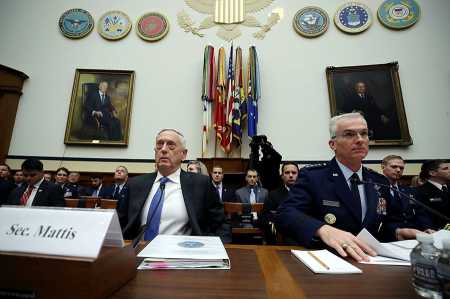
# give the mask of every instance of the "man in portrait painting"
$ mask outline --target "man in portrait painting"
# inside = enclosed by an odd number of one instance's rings
[[[97,87],[99,88],[89,92],[87,95],[84,107],[85,123],[89,128],[93,128],[95,133],[95,138],[112,140],[113,141],[117,141],[122,139],[122,132],[120,120],[117,117],[117,112],[111,101],[111,97],[108,93],[108,82],[102,80]]]
[[[396,139],[400,138],[400,134],[398,122],[396,115],[396,107],[390,107],[386,110],[382,109],[380,104],[368,90],[366,82],[361,81],[357,81],[354,85],[350,93],[343,99],[340,112],[344,113],[357,112],[361,113],[367,121],[370,134],[373,139]]]

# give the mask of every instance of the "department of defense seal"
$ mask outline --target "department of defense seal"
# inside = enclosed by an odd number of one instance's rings
[[[325,222],[331,225],[332,223],[333,225],[336,221],[336,216],[333,214],[329,213],[325,215],[324,218]]]
[[[385,0],[380,6],[377,13],[379,21],[384,25],[389,28],[394,29],[404,29],[410,27],[416,23],[419,19],[420,15],[420,7],[415,0]]]
[[[298,11],[295,15],[293,21],[293,26],[297,33],[303,36],[308,37],[316,37],[321,35],[327,31],[329,24],[329,18],[327,12],[320,8],[312,6],[308,6]]]
[[[98,23],[98,31],[101,36],[106,39],[111,40],[118,40],[125,37],[131,30],[132,24],[128,16],[124,13],[120,11],[109,11],[103,15],[100,19]]]
[[[350,2],[341,6],[337,11],[334,18],[334,22],[339,29],[347,33],[354,33],[352,34],[360,33],[364,31],[369,28],[372,23],[372,14],[369,7],[363,4],[356,2]]]
[[[94,26],[94,21],[92,17],[88,11],[79,8],[75,8],[66,11],[62,14],[59,20],[59,27],[62,34],[67,37],[73,39],[78,39],[83,37],[89,34],[92,30]]]

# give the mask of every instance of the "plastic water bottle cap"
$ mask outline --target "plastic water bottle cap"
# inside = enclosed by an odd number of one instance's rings
[[[432,235],[430,234],[420,233],[420,234],[418,233],[416,237],[417,241],[421,243],[425,243],[432,244],[434,241],[434,239]]]
[[[450,238],[446,238],[448,239],[443,239],[442,241],[443,249],[449,250],[450,248]]]

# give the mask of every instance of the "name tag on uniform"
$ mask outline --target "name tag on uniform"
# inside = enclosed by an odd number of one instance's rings
[[[441,202],[442,200],[442,198],[430,198],[429,201],[432,202]]]
[[[325,206],[338,207],[340,207],[340,203],[339,201],[335,201],[323,200],[322,204]]]

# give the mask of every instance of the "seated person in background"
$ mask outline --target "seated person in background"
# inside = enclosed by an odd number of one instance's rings
[[[390,186],[390,193],[393,199],[390,203],[388,217],[390,225],[398,225],[398,227],[409,227],[430,233],[435,232],[431,229],[434,227],[432,222],[423,208],[414,203],[410,198],[419,200],[416,189],[399,185],[398,183],[403,174],[405,164],[403,158],[397,155],[387,155],[382,161],[381,167],[384,175],[388,179]]]
[[[411,181],[410,186],[416,188],[424,184],[424,183],[420,177],[421,176],[417,175],[411,178]]]
[[[208,173],[206,166],[201,162],[196,160],[192,160],[187,163],[187,172],[197,173],[200,174],[207,175]]]
[[[44,180],[51,182],[52,180],[52,174],[49,172],[44,172]]]
[[[443,160],[431,160],[424,163],[421,168],[420,177],[424,182],[424,184],[417,188],[421,199],[424,204],[450,218],[450,199],[448,185],[450,182],[450,164]],[[430,215],[433,220],[436,229],[441,229],[448,223],[443,219],[438,219],[436,216]]]
[[[88,188],[88,196],[97,197],[101,197],[103,185],[102,186],[103,178],[102,176],[98,174],[95,174],[91,176],[90,181],[91,179],[91,185],[89,190]]]
[[[235,193],[234,191],[227,188],[223,185],[223,177],[224,179],[223,168],[220,166],[214,166],[211,175],[213,186],[215,187],[218,194],[222,202],[231,202],[235,201]]]
[[[245,203],[249,204],[258,203],[264,203],[268,195],[268,191],[264,188],[258,186],[259,177],[257,171],[253,169],[249,169],[246,174],[246,178],[245,178],[247,185],[244,187],[237,189],[235,193],[237,202]]]
[[[67,185],[66,183],[65,197],[78,198],[81,196],[86,196],[92,194],[92,192],[88,194],[88,190],[84,187],[79,184],[80,177],[80,173],[76,171],[70,171],[68,178]]]
[[[127,183],[128,179],[128,169],[124,166],[118,166],[115,170],[113,180],[114,178],[114,182],[112,185],[102,188],[100,193],[100,197],[110,199],[114,199],[119,201],[122,200],[122,201],[127,200],[128,196],[128,187]]]
[[[13,176],[14,184],[17,186],[15,187],[20,187],[22,186],[24,182],[24,178],[22,170],[16,170]]]
[[[274,237],[272,227],[273,223],[275,223],[275,218],[278,213],[277,210],[279,206],[283,201],[287,199],[289,190],[296,181],[298,176],[299,171],[298,164],[291,162],[283,162],[281,170],[281,177],[283,185],[276,189],[270,192],[267,199],[264,203],[263,211],[262,211],[260,219],[261,227],[265,228],[266,234],[266,240],[270,243],[274,243]]]
[[[0,164],[0,205],[1,205],[6,203],[11,192],[12,191],[16,188],[16,186],[12,180],[10,178],[10,169],[9,165],[5,164]]]
[[[329,145],[336,155],[328,164],[302,168],[296,183],[292,187],[286,200],[279,206],[279,215],[276,219],[277,231],[296,240],[300,245],[311,247],[327,245],[337,251],[339,255],[345,257],[350,256],[358,261],[364,260],[368,261],[367,253],[373,256],[377,253],[364,242],[355,237],[364,227],[376,238],[381,238],[380,229],[384,227],[382,223],[386,214],[387,200],[391,200],[388,188],[375,188],[376,183],[389,184],[384,176],[362,166],[362,161],[368,153],[369,133],[366,120],[358,113],[348,113],[333,117],[330,121],[330,136]],[[393,227],[389,235],[393,239],[396,235],[402,239],[415,238],[416,230]]]
[[[64,187],[67,182],[69,171],[68,169],[64,167],[61,167],[57,169],[55,173],[55,184],[59,185],[64,191]]]
[[[41,161],[32,158],[24,161],[22,164],[21,168],[23,172],[26,184],[14,190],[10,195],[8,200],[8,204],[13,205],[22,205],[27,207],[34,206],[57,206],[64,207],[65,203],[62,189],[57,185],[44,180],[43,175],[43,165]]]
[[[180,167],[187,154],[186,143],[183,135],[174,129],[164,129],[157,134],[154,150],[155,154],[156,172],[134,177],[128,180],[129,192],[129,198],[125,205],[120,205],[119,210],[120,223],[125,225],[122,228],[125,239],[132,239],[137,237],[143,226],[147,225],[144,235],[144,240],[151,240],[159,234],[184,235],[211,235],[220,236],[223,242],[231,242],[230,228],[225,219],[223,207],[218,196],[213,187],[208,176],[198,175],[182,171]]]

